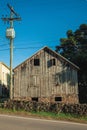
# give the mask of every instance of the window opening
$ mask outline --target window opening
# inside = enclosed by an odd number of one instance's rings
[[[32,100],[33,101],[34,101],[38,102],[38,98],[37,97],[33,97]]]
[[[57,65],[56,64],[55,59],[50,59],[49,61],[48,59],[47,66],[49,67]]]
[[[40,64],[40,59],[34,59],[34,66],[39,66]]]
[[[55,101],[60,101],[58,102],[62,101],[62,97],[55,97]]]

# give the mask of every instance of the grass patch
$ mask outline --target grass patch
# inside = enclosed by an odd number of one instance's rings
[[[17,110],[6,109],[2,108],[4,109],[0,108],[0,114],[5,114],[21,116],[28,117],[35,117],[33,118],[37,117],[36,118],[48,119],[61,120],[66,121],[70,121],[82,123],[87,123],[87,116],[83,117],[82,115],[82,117],[74,115],[61,113],[57,114],[50,112],[34,112],[36,111],[27,112],[23,110],[15,111]]]

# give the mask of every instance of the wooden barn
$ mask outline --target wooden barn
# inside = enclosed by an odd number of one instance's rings
[[[19,65],[15,68],[14,69],[14,83],[13,98],[18,100],[19,99],[24,100],[24,99],[32,101],[49,102],[53,102],[72,103],[78,103],[78,82],[77,73],[79,68],[74,64],[59,54],[47,47],[44,47],[31,57]]]

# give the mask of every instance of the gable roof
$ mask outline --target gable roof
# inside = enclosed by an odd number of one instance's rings
[[[0,62],[0,64],[4,65],[4,66],[10,70],[10,69],[7,65],[2,62]]]
[[[79,70],[79,67],[64,57],[55,51],[54,51],[48,47],[46,46],[44,47],[34,54],[29,58],[27,59],[23,62],[14,68],[14,70],[18,67],[24,63],[28,60],[31,59],[31,58],[42,50],[47,50],[53,53],[57,56],[61,58],[63,60],[68,63],[76,69]]]
[[[48,47],[44,47],[48,49],[55,54],[60,57],[60,58],[68,63],[74,67],[79,70],[80,68],[76,65],[70,61],[66,58],[61,55],[55,51],[54,51]]]

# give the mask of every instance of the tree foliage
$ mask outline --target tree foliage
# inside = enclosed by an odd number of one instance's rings
[[[80,70],[78,74],[79,84],[79,90],[81,90],[80,93],[80,98],[81,102],[87,102],[87,24],[81,24],[78,29],[74,32],[71,30],[69,30],[66,32],[67,38],[61,38],[60,41],[60,45],[56,46],[56,51],[65,57],[69,60],[76,64],[78,67],[79,65]]]

